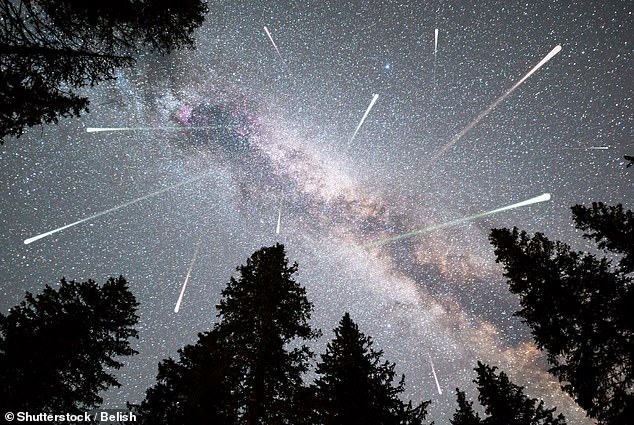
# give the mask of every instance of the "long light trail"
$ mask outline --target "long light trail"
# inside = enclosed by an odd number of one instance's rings
[[[437,152],[431,157],[429,164],[432,164],[450,148],[454,145],[468,132],[472,129],[484,118],[490,113],[502,102],[510,95],[525,81],[540,68],[562,50],[561,46],[557,45],[536,65],[510,89],[498,98],[486,109],[482,112],[450,140]]]
[[[608,146],[591,146],[589,147],[576,147],[578,148],[572,147],[568,148],[564,148],[562,149],[571,150],[607,150],[611,148]]]
[[[537,203],[548,201],[552,198],[548,192],[541,195],[527,200],[488,211],[479,213],[451,221],[402,234],[365,245],[368,247],[372,247],[379,246],[396,241],[409,238],[421,234],[457,225],[479,218],[499,213],[505,211],[522,207]]]
[[[430,354],[428,354],[429,361],[430,363],[433,376],[434,379],[436,384],[437,390],[439,395],[442,395],[443,393],[437,376],[432,358]]]
[[[348,148],[350,147],[358,132],[371,110],[377,100],[379,96],[379,94],[374,94],[372,99],[367,109],[362,117],[351,138],[348,143]]]
[[[264,30],[271,42],[277,53],[278,57],[282,60],[283,60],[279,50],[268,29],[265,25],[264,27]]]
[[[116,211],[161,194],[180,187],[200,180],[212,173],[206,173],[193,178],[159,190],[132,200],[82,219],[77,221],[55,229],[38,235],[24,240],[24,244],[26,245],[69,228],[95,219],[102,216]]]
[[[276,230],[276,235],[278,235],[280,234],[281,222],[281,210],[280,208],[278,215]]]
[[[199,240],[196,246],[191,262],[189,267],[180,293],[178,298],[174,310],[174,314],[179,312],[183,297],[192,271],[200,248],[201,240]]]
[[[86,128],[86,133],[107,132],[121,132],[144,131],[157,131],[168,130],[173,131],[201,129],[215,129],[223,127],[217,125],[215,126],[193,126],[189,127],[185,126],[158,127],[104,127],[106,128],[98,127],[90,127]]]

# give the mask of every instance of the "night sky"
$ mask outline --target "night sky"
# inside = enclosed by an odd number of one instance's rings
[[[183,50],[167,57],[141,55],[135,68],[120,71],[117,80],[84,91],[91,101],[90,113],[54,126],[36,127],[0,146],[0,312],[22,301],[25,291],[39,292],[46,283],[54,285],[62,278],[104,282],[108,276],[124,275],[140,303],[138,354],[118,373],[123,387],[105,393],[106,407],[123,407],[126,401],[138,402],[156,378],[157,364],[213,325],[221,290],[253,251],[278,241],[285,244],[289,259],[300,264],[297,278],[314,304],[313,324],[325,334],[313,347],[320,354],[345,310],[406,377],[406,396],[416,401],[431,399],[431,419],[446,424],[456,408],[454,388],[461,387],[475,400],[474,369],[478,360],[500,367],[531,396],[540,397],[566,415],[571,423],[585,423],[581,412],[546,372],[545,357],[535,348],[528,328],[512,315],[517,308],[487,239],[490,228],[515,226],[568,242],[576,249],[592,249],[573,227],[569,206],[599,201],[633,207],[632,169],[626,169],[623,155],[634,155],[632,100],[634,24],[632,2],[436,2],[258,1],[212,1],[206,23],[196,32],[196,50]],[[548,192],[552,199],[384,244],[374,242],[519,202]],[[478,122],[473,122],[559,44],[562,49]],[[24,240],[163,190],[156,194],[28,244]],[[178,314],[173,310],[189,270],[189,279]],[[375,94],[379,96],[357,133],[353,135]],[[121,131],[87,132],[87,128],[129,128]],[[432,360],[441,390],[440,395],[432,371]]]

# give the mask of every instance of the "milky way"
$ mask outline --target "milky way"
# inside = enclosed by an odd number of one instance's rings
[[[571,242],[574,248],[589,249],[571,225],[570,205],[595,201],[633,205],[632,177],[624,167],[623,154],[632,154],[632,9],[628,1],[582,7],[573,2],[508,7],[507,2],[474,3],[364,2],[259,2],[211,2],[209,19],[197,35],[195,51],[181,51],[167,57],[142,56],[134,69],[121,71],[116,81],[87,90],[92,110],[82,118],[39,129],[2,145],[1,172],[2,312],[19,302],[26,290],[34,291],[61,278],[104,281],[107,276],[124,274],[141,304],[139,352],[120,372],[122,387],[104,394],[107,405],[116,407],[139,400],[156,377],[156,364],[212,325],[220,292],[236,268],[256,249],[279,241],[286,246],[290,260],[299,262],[299,278],[315,307],[313,322],[325,335],[313,347],[319,354],[345,310],[406,377],[407,398],[432,400],[431,414],[436,423],[446,423],[456,407],[454,388],[461,387],[474,399],[473,370],[478,360],[500,367],[531,394],[562,410],[573,423],[584,423],[583,415],[546,372],[545,358],[534,346],[528,329],[514,316],[518,301],[510,295],[487,239],[490,228],[517,226]],[[438,226],[544,193],[552,194],[552,200],[444,226]],[[547,52],[559,44],[562,51],[517,87],[517,81]],[[25,245],[24,240],[88,217],[93,218]],[[371,244],[419,229],[433,230],[378,246]],[[489,108],[511,86],[513,93]]]

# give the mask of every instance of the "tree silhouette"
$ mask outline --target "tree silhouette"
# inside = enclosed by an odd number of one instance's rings
[[[0,411],[60,412],[81,413],[102,404],[102,399],[97,393],[110,387],[120,385],[108,369],[119,369],[123,365],[115,356],[129,356],[137,353],[130,347],[129,338],[138,336],[133,326],[139,321],[136,313],[137,303],[124,278],[111,278],[101,287],[91,280],[81,283],[62,279],[58,290],[48,286],[37,296],[27,292],[24,300],[6,315],[0,314]]]
[[[477,412],[473,411],[473,402],[467,401],[465,393],[457,388],[456,391],[457,396],[458,408],[450,421],[451,425],[478,425],[483,424]]]
[[[426,409],[430,402],[424,402],[415,408],[410,401],[407,405],[398,398],[404,390],[404,375],[395,386],[395,364],[380,361],[384,352],[372,349],[372,339],[361,332],[346,312],[335,331],[335,338],[328,344],[326,353],[322,355],[316,371],[318,375],[314,385],[315,397],[315,413],[316,423],[326,425],[364,424],[371,425],[406,425],[422,424],[427,413]]]
[[[564,415],[552,416],[556,409],[546,409],[543,402],[527,397],[523,392],[523,388],[512,383],[504,372],[494,373],[498,369],[479,362],[476,369],[477,377],[474,381],[477,385],[479,393],[478,399],[488,417],[480,419],[478,414],[473,411],[471,402],[466,401],[465,393],[456,388],[459,407],[451,421],[451,425],[474,425],[478,424],[489,425],[566,425]]]
[[[79,116],[82,111],[87,111],[88,100],[75,94],[74,89],[114,78],[116,68],[132,65],[142,48],[164,55],[174,49],[193,45],[193,31],[202,24],[207,7],[203,0],[183,0],[176,2],[161,0],[136,1],[132,0],[93,1],[71,0],[7,0],[0,3],[0,96],[5,100],[0,108],[0,144],[6,135],[20,136],[26,127],[44,123],[57,122],[60,117]]]
[[[565,243],[549,241],[542,233],[536,233],[532,238],[517,229],[493,229],[490,236],[498,261],[503,263],[511,292],[520,296],[521,311],[514,313],[531,327],[533,336],[539,348],[546,350],[552,367],[549,371],[558,378],[562,386],[591,417],[606,425],[627,424],[634,415],[633,401],[634,317],[631,313],[634,297],[632,289],[632,272],[634,268],[634,221],[632,212],[619,205],[613,207],[595,202],[590,209],[579,205],[572,208],[576,227],[585,231],[584,237],[596,242],[599,248],[621,256],[617,266],[613,266],[611,261],[588,253],[572,251]]]
[[[140,424],[171,425],[202,425],[206,424],[227,425],[239,423],[237,413],[239,407],[231,392],[234,384],[241,378],[235,374],[238,369],[231,367],[232,361],[229,351],[222,344],[217,331],[213,330],[209,332],[199,334],[199,341],[194,345],[188,345],[179,350],[179,360],[167,359],[160,362],[156,385],[147,390],[145,398],[139,406],[128,405],[138,415]]]
[[[573,218],[577,228],[586,232],[583,236],[595,242],[599,248],[623,255],[619,262],[619,272],[628,274],[634,272],[634,215],[631,210],[625,211],[622,205],[608,206],[601,202],[593,202],[592,207],[588,208],[581,205],[572,206]]]
[[[237,279],[232,277],[224,290],[218,309],[219,321],[210,332],[200,335],[196,346],[188,346],[180,351],[180,359],[177,363],[171,359],[162,362],[159,368],[158,384],[148,390],[146,398],[137,409],[144,423],[182,423],[283,424],[296,424],[306,420],[299,414],[303,409],[298,404],[299,397],[303,397],[303,373],[307,371],[311,351],[301,342],[319,335],[307,324],[313,307],[306,298],[305,289],[292,279],[298,265],[289,266],[283,245],[278,244],[257,250],[245,264],[237,268],[241,276]]]

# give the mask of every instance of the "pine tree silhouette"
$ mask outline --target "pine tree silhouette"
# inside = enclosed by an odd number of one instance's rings
[[[142,48],[162,55],[178,48],[193,45],[193,31],[202,24],[207,7],[203,0],[183,0],[176,2],[161,0],[138,1],[128,0],[96,1],[68,0],[7,0],[0,3],[0,96],[3,100],[0,110],[0,144],[7,135],[20,136],[26,127],[44,123],[57,122],[60,117],[79,116],[82,111],[87,111],[88,100],[76,94],[75,89],[96,84],[105,80],[113,79],[118,68],[133,65]]]
[[[160,363],[157,384],[148,390],[146,398],[136,409],[144,424],[179,424],[301,424],[308,418],[302,413],[306,408],[298,403],[305,397],[302,375],[308,368],[308,361],[312,354],[303,341],[318,337],[318,332],[313,331],[308,323],[313,305],[307,301],[305,290],[292,278],[298,266],[289,264],[282,244],[257,250],[238,270],[240,276],[236,279],[232,277],[224,290],[218,309],[219,321],[210,332],[200,334],[197,344],[180,350],[180,361],[169,359]]]
[[[519,295],[521,307],[515,314],[531,327],[533,337],[539,348],[548,352],[548,361],[553,367],[548,371],[558,378],[562,386],[589,415],[603,425],[629,424],[634,416],[634,317],[631,313],[634,297],[632,286],[634,263],[634,218],[632,211],[623,209],[622,205],[608,206],[602,203],[593,203],[591,208],[576,205],[572,209],[576,226],[585,232],[584,237],[597,243],[598,248],[621,256],[616,268],[608,258],[598,258],[593,254],[573,251],[564,243],[550,240],[538,232],[532,237],[516,229],[493,229],[490,236],[498,261],[503,263],[511,292]]]
[[[380,361],[383,353],[372,348],[372,339],[361,332],[346,312],[335,331],[335,337],[328,345],[326,351],[317,367],[318,376],[314,383],[315,399],[315,423],[326,425],[363,424],[371,425],[422,424],[427,413],[426,409],[430,402],[424,402],[413,408],[411,401],[406,405],[398,396],[404,391],[404,376],[395,384],[395,364]]]
[[[465,393],[456,388],[457,400],[458,404],[458,408],[450,421],[451,425],[478,425],[483,424],[477,412],[473,411],[473,402],[467,401]]]
[[[478,414],[473,411],[472,403],[467,401],[464,393],[457,388],[458,409],[450,423],[454,425],[567,425],[563,415],[554,416],[555,408],[545,409],[543,401],[527,397],[523,392],[523,388],[512,383],[504,372],[496,373],[497,368],[479,362],[476,369],[477,377],[474,381],[477,385],[479,393],[478,399],[488,417],[481,419]]]
[[[91,280],[81,283],[62,279],[58,290],[48,286],[37,296],[27,292],[25,300],[6,315],[0,314],[0,409],[4,412],[13,411],[82,413],[101,404],[100,391],[120,384],[110,370],[122,368],[123,364],[116,357],[137,354],[130,346],[129,339],[137,337],[137,331],[132,327],[139,321],[135,311],[138,305],[124,278],[110,279],[101,287]]]

